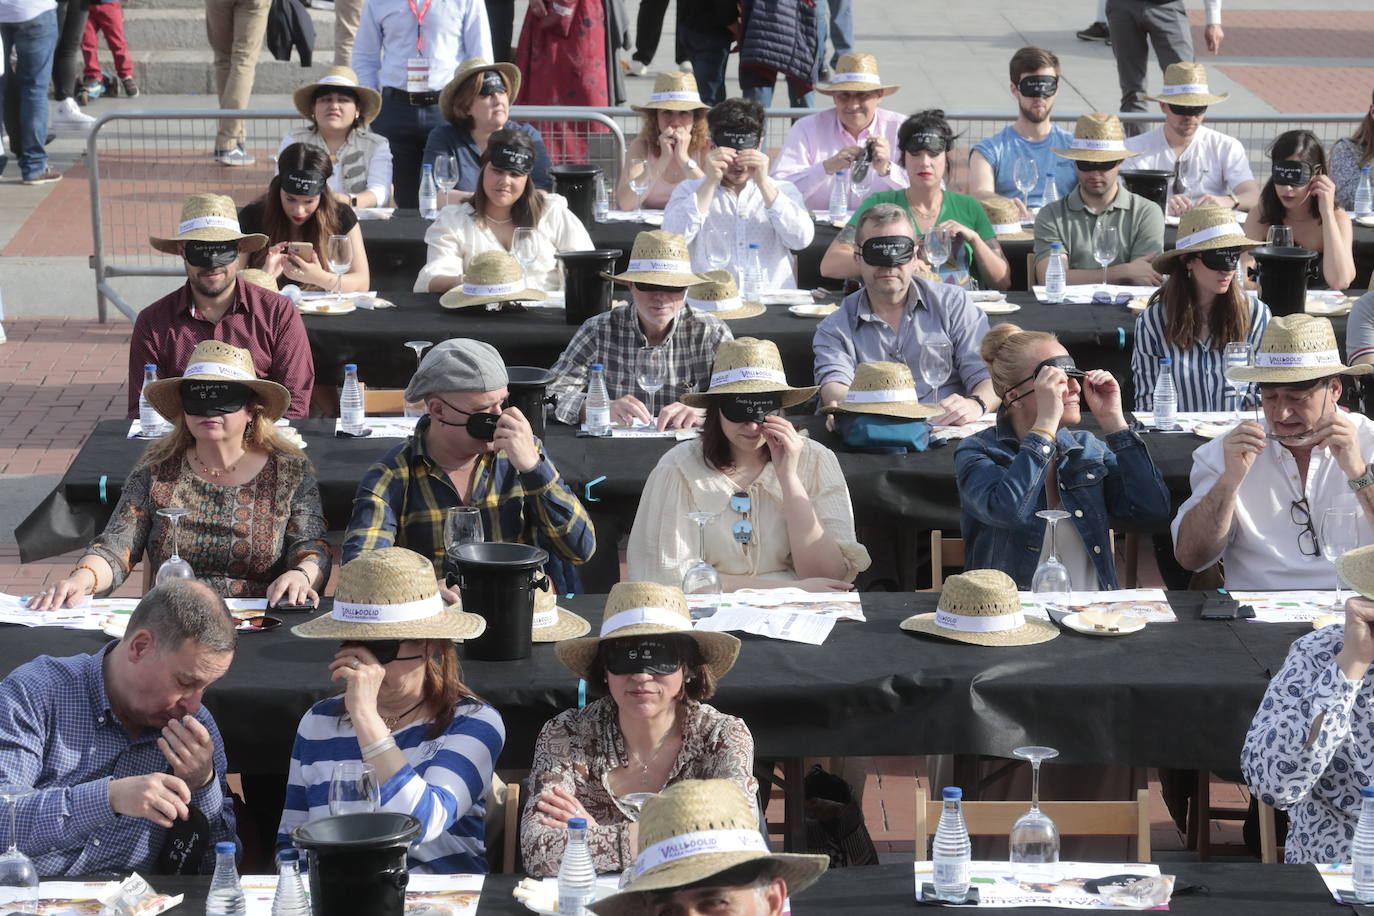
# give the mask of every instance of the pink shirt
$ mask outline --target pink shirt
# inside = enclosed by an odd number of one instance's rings
[[[837,111],[833,108],[804,117],[795,123],[789,131],[772,170],[773,177],[787,180],[793,183],[801,193],[808,207],[813,210],[828,210],[832,177],[825,172],[824,161],[843,147],[862,145],[872,136],[881,136],[887,139],[894,163],[886,177],[879,175],[875,169],[870,171],[869,185],[864,193],[859,193],[851,185],[849,193],[849,209],[854,211],[869,193],[908,188],[908,177],[898,163],[898,129],[905,119],[905,115],[879,107],[876,111],[873,122],[855,138],[841,124]]]

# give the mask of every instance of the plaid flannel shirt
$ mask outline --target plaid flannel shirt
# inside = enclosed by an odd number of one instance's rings
[[[444,520],[449,508],[465,505],[447,475],[427,454],[424,437],[432,421],[426,416],[417,423],[415,434],[372,466],[360,481],[343,547],[343,561],[347,563],[364,551],[400,545],[431,558],[440,577],[445,557]],[[504,453],[486,453],[478,459],[470,504],[481,509],[487,540],[535,544],[573,564],[585,563],[595,551],[595,534],[588,514],[539,445],[542,461],[528,473],[519,474]]]
[[[649,346],[633,305],[613,308],[589,319],[581,325],[553,368],[555,379],[547,389],[557,400],[554,416],[561,422],[572,425],[579,424],[591,364],[600,362],[605,368],[605,379],[610,400],[632,395],[641,399],[652,416],[657,416],[660,408],[680,400],[682,395],[704,387],[709,380],[716,351],[722,341],[734,339],[725,321],[684,304],[661,345],[667,352],[668,372],[663,388],[651,396],[638,388],[636,365],[640,350]]]

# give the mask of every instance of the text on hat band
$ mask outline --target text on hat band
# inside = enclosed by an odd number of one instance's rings
[[[703,300],[688,296],[686,300],[687,304],[699,310],[708,312],[721,311],[730,311],[742,307],[742,301],[738,296],[719,300]]]
[[[558,612],[556,606],[554,609],[542,612],[536,611],[533,616],[532,623],[532,627],[536,629],[552,627],[558,623]]]
[[[758,852],[767,855],[770,851],[758,830],[731,830],[727,829],[693,832],[675,836],[650,846],[637,856],[635,864],[635,873],[640,875],[659,866],[688,857],[705,854],[740,852]]]
[[[194,363],[187,367],[182,376],[187,377],[199,375],[209,375],[234,379],[257,380],[255,376],[236,366],[224,363],[210,362]]]
[[[943,610],[937,610],[934,620],[937,625],[961,632],[977,633],[982,632],[997,632],[1015,629],[1024,625],[1025,621],[1022,611],[992,616],[976,616],[962,615]]]
[[[437,592],[432,596],[415,601],[393,604],[369,604],[341,601],[336,597],[331,614],[332,618],[343,622],[388,623],[426,619],[444,613],[444,606]]]
[[[851,388],[844,399],[848,403],[887,403],[911,401],[918,401],[917,393],[914,387],[901,388],[868,390],[856,390]]]
[[[687,91],[665,91],[661,92],[652,92],[650,98],[650,103],[663,102],[689,102],[700,103],[700,97],[698,93]]]
[[[1020,222],[1014,223],[994,223],[993,226],[995,234],[1007,234],[1022,232],[1022,226]]]
[[[1160,94],[1166,96],[1192,94],[1203,94],[1210,95],[1208,84],[1202,83],[1189,83],[1191,84],[1164,85]]]
[[[465,295],[476,296],[495,296],[512,294],[522,291],[525,287],[523,280],[499,284],[475,284],[464,282],[462,291]]]
[[[1239,224],[1229,220],[1225,223],[1205,228],[1181,238],[1176,241],[1176,249],[1183,249],[1207,241],[1225,236],[1237,236],[1247,240]]]
[[[692,273],[690,261],[665,259],[638,259],[632,258],[629,263],[628,271],[651,272]]]
[[[220,216],[203,216],[183,221],[179,225],[178,234],[186,233],[193,230],[207,228],[220,228],[240,232],[240,225],[237,219]]]
[[[787,381],[784,373],[779,370],[761,367],[741,367],[713,373],[708,388],[744,381],[763,381],[786,385]]]
[[[830,82],[833,84],[855,82],[866,83],[876,85],[881,84],[881,80],[878,74],[854,72],[852,73],[843,73],[835,74]]]
[[[1254,366],[1260,368],[1319,367],[1342,365],[1338,350],[1325,350],[1300,353],[1268,352],[1255,353]]]
[[[636,607],[619,612],[602,622],[600,634],[603,637],[621,628],[639,624],[648,624],[667,627],[676,630],[685,630],[690,629],[688,618],[677,612],[662,607]]]
[[[1127,152],[1124,142],[1119,139],[1087,139],[1074,137],[1070,143],[1071,149],[1097,151],[1112,151]]]

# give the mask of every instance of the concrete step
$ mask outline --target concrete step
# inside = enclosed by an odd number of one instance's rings
[[[193,7],[145,7],[141,5],[129,8],[124,12],[125,33],[130,49],[136,51],[175,50],[206,47],[205,15],[202,2]],[[334,23],[333,11],[310,10],[310,16],[315,28],[315,52],[317,56],[326,52],[332,56]]]
[[[135,77],[144,92],[157,95],[216,95],[212,52],[204,47],[203,34],[197,50],[165,51],[143,49],[131,52],[135,66]],[[297,88],[321,77],[332,64],[332,51],[317,54],[311,67],[303,68],[295,57],[290,61],[276,61],[264,50],[258,60],[253,91],[254,98],[264,95],[288,95]],[[114,74],[113,61],[102,52],[101,63],[106,73]]]

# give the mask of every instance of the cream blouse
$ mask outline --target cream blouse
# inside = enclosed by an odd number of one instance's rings
[[[688,568],[696,561],[698,550],[697,526],[686,515],[700,510],[719,513],[706,527],[707,560],[719,573],[789,581],[798,578],[793,567],[779,482],[771,461],[746,490],[751,502],[748,516],[754,531],[748,545],[737,542],[731,529],[743,517],[730,507],[731,497],[740,489],[724,474],[707,466],[699,439],[681,443],[668,451],[650,474],[643,491],[628,545],[628,574],[630,581],[650,581],[679,587]],[[827,447],[805,438],[797,475],[811,497],[820,525],[836,540],[846,563],[845,579],[851,581],[872,563],[866,548],[857,542],[852,507],[847,486],[836,457]]]
[[[413,288],[413,292],[427,292],[431,279],[437,276],[462,276],[466,262],[478,254],[488,251],[506,251],[504,247],[484,221],[479,220],[471,203],[445,206],[424,234],[428,249],[427,263],[418,275]],[[538,255],[530,271],[530,286],[545,292],[559,292],[563,285],[561,263],[554,258],[556,252],[589,250],[595,247],[581,222],[568,208],[566,199],[559,195],[541,192],[544,196],[543,214],[536,228],[539,245]]]

